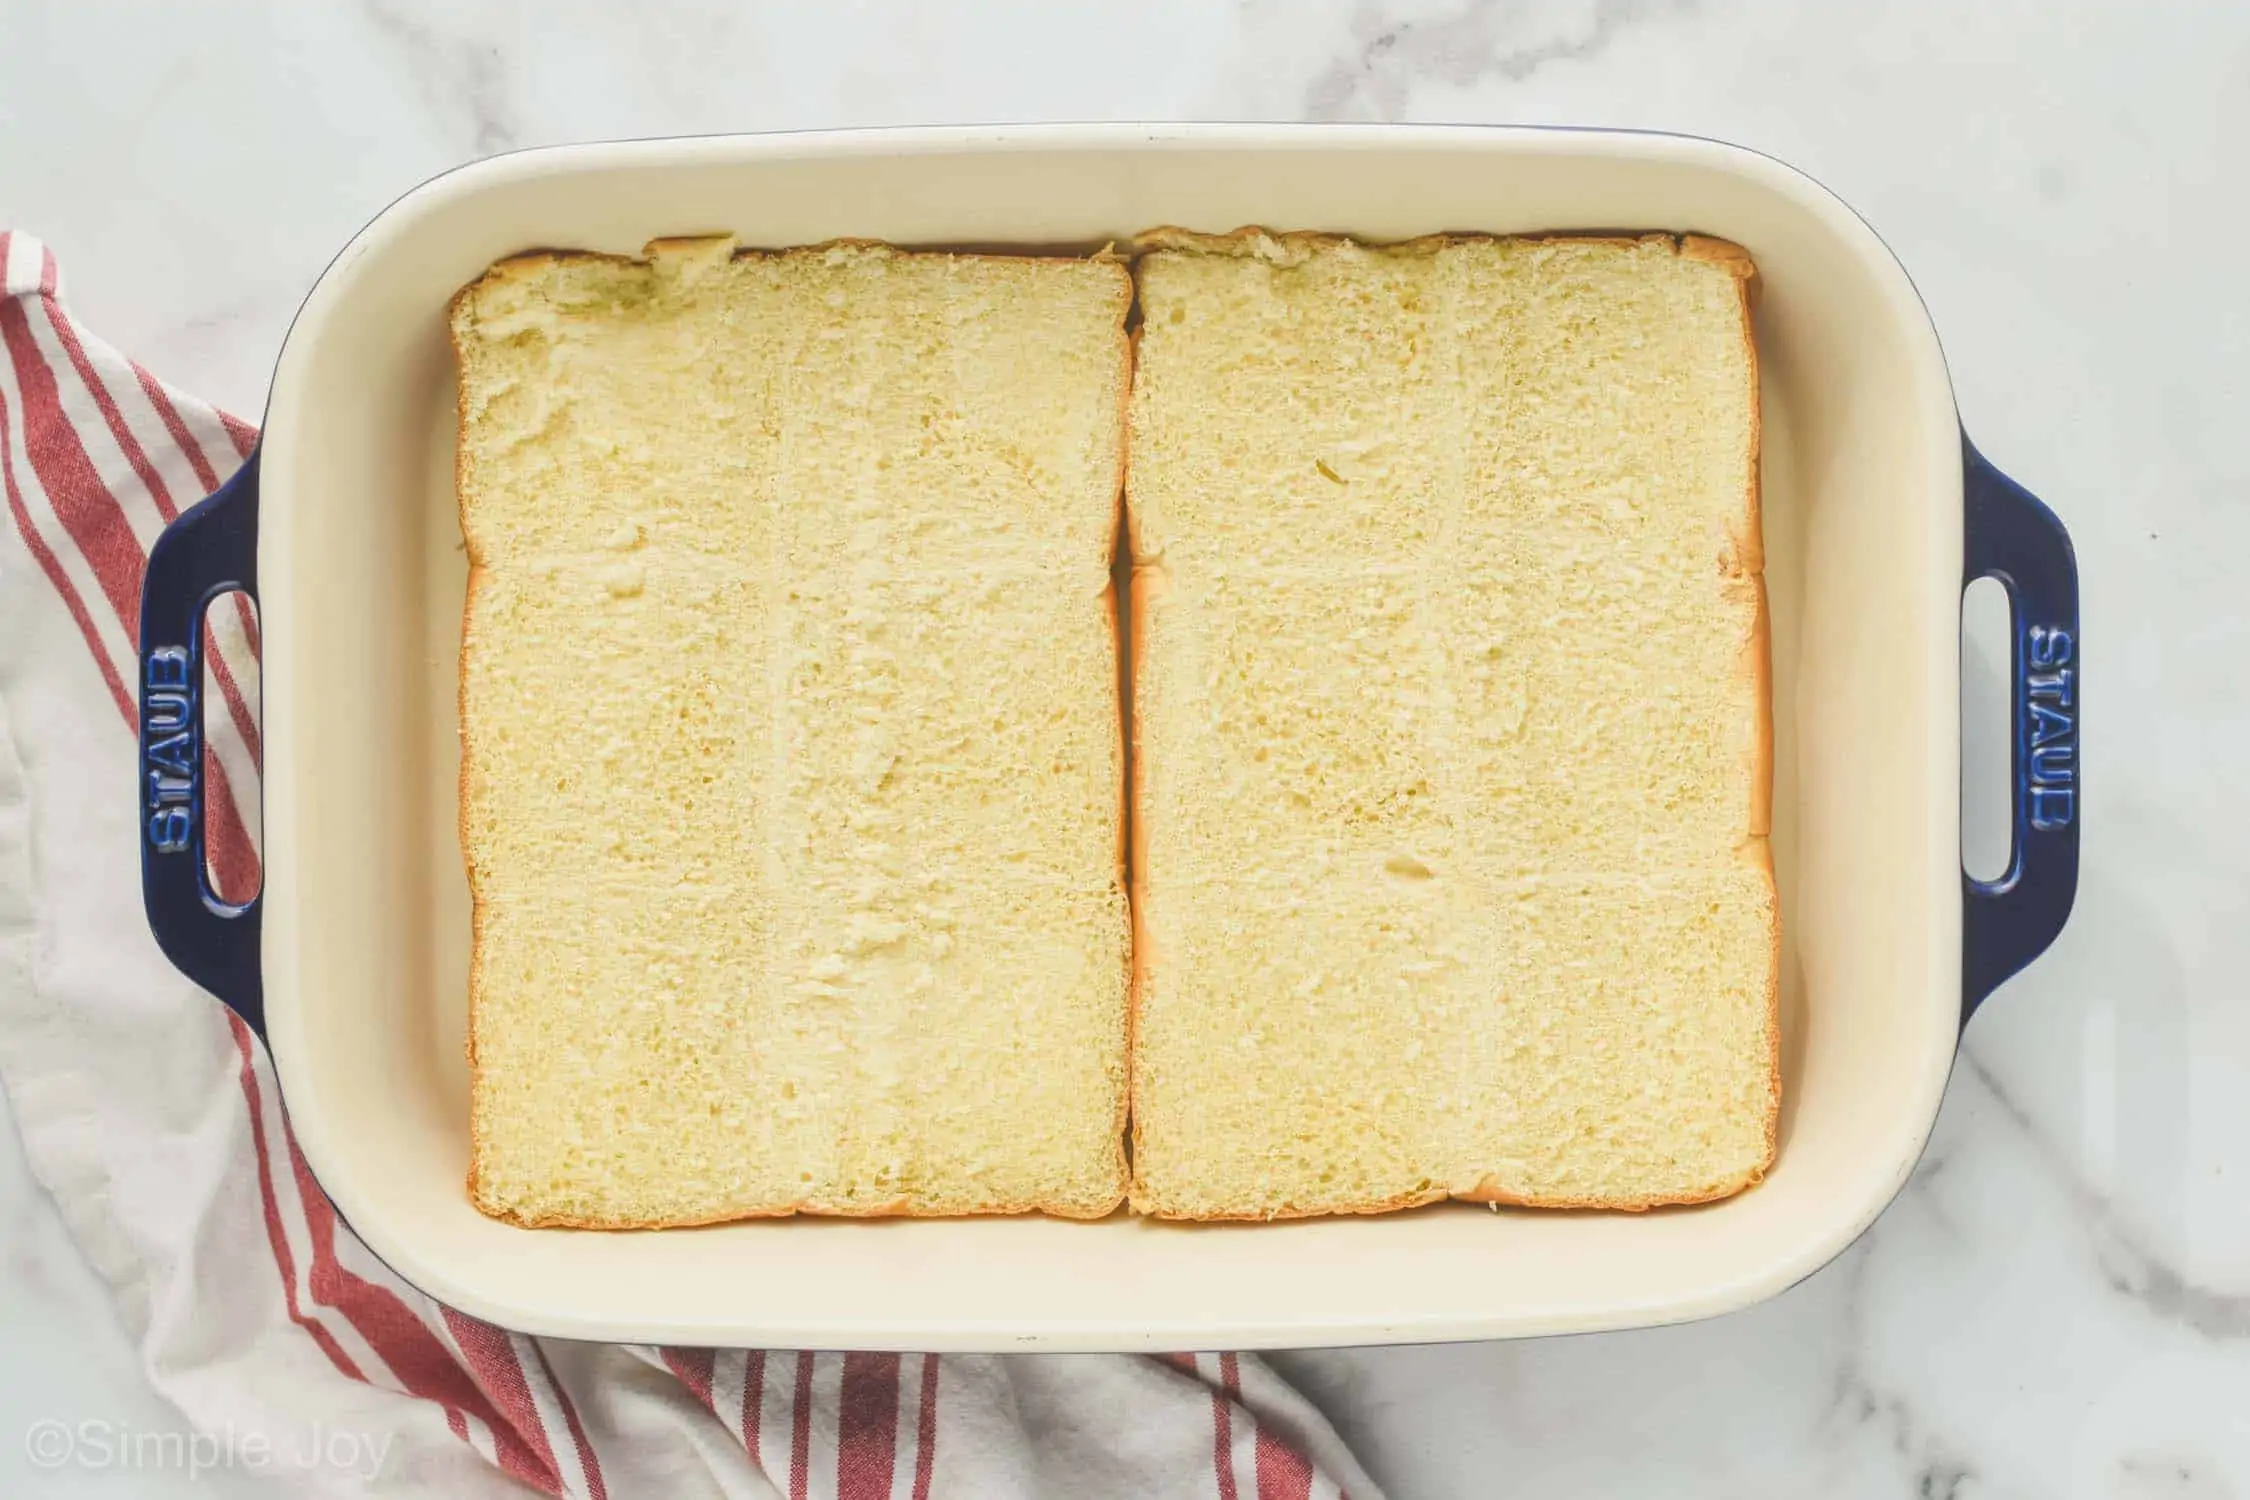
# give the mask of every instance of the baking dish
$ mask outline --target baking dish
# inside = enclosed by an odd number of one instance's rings
[[[435,1298],[514,1329],[578,1338],[837,1348],[1085,1350],[1290,1346],[1545,1334],[1681,1320],[1744,1306],[1809,1274],[1848,1244],[1894,1196],[1924,1146],[1967,1013],[2060,930],[2075,891],[2078,827],[2076,564],[2056,519],[1965,444],[1936,335],[1905,273],[1869,228],[1820,186],[1767,157],[1704,140],[1650,134],[1463,127],[1104,126],[870,131],[618,143],[520,152],[435,178],[390,207],[349,244],[314,287],[280,353],[260,449],[241,475],[166,531],[148,567],[142,639],[144,869],[149,918],[167,954],[266,1034],[306,1162],[371,1250]],[[1690,229],[1742,243],[1760,264],[1764,495],[1776,733],[1773,845],[1784,911],[1782,1150],[1763,1186],[1717,1205],[1639,1215],[1442,1209],[1250,1227],[1190,1227],[1133,1220],[771,1221],[663,1232],[526,1231],[481,1217],[466,1199],[465,986],[469,905],[456,838],[455,669],[465,573],[453,492],[454,388],[443,317],[452,292],[500,255],[539,245],[635,252],[654,236],[723,230],[772,247],[853,235],[915,245],[1096,246],[1163,222],[1214,231],[1249,223],[1395,239],[1441,230]],[[245,908],[211,895],[201,859],[199,611],[229,587],[252,589],[263,612],[265,893]],[[2014,847],[2008,874],[1986,884],[1963,875],[1959,831],[1959,607],[1965,581],[1987,575],[2008,586],[2014,634]]]

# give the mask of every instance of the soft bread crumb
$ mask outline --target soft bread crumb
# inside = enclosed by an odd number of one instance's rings
[[[909,254],[859,244],[739,256],[725,240],[657,242],[646,260],[541,253],[504,262],[458,297],[451,320],[461,366],[460,504],[473,571],[464,635],[462,831],[474,898],[472,1196],[480,1210],[529,1224],[670,1225],[774,1214],[1108,1213],[1124,1191],[1126,912],[1120,878],[1116,645],[1106,591],[1120,484],[1130,278],[1119,263]]]
[[[1134,1208],[1176,1218],[1263,1218],[1387,1209],[1449,1196],[1533,1205],[1637,1208],[1718,1197],[1756,1181],[1773,1158],[1776,1116],[1776,903],[1765,836],[1770,754],[1756,506],[1757,381],[1746,311],[1749,259],[1712,241],[1432,239],[1380,250],[1325,236],[1154,232],[1135,267],[1143,321],[1129,441],[1136,754]]]

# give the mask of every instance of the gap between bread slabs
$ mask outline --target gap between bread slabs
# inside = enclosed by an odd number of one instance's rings
[[[1127,1110],[1121,1147],[1129,1176],[1132,1168],[1133,1150],[1130,1108],[1130,1081],[1140,935],[1138,873],[1134,862],[1137,791],[1137,753],[1134,738],[1131,608],[1130,581],[1133,566],[1125,506],[1124,477],[1121,472],[1111,564],[1112,619],[1118,682],[1120,797],[1120,833],[1119,868],[1127,903],[1128,928],[1126,1026]]]

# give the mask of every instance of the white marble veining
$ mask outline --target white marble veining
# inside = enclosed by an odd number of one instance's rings
[[[877,123],[1075,118],[1312,118],[1541,121],[1663,127],[1761,147],[1826,181],[1880,230],[1914,274],[1944,339],[1969,430],[2073,528],[2084,578],[2089,694],[2085,867],[2077,914],[2056,950],[1994,998],[1973,1025],[1927,1160],[1893,1210],[1840,1262],[1762,1308],[1694,1327],[1550,1341],[1286,1356],[1393,1495],[2250,1497],[2250,803],[2238,765],[2250,728],[2250,592],[2237,577],[2250,565],[2250,304],[2237,269],[2250,229],[2250,10],[2236,4],[1920,0],[1849,6],[1758,0],[1141,0],[1137,5],[666,3],[76,3],[0,0],[0,218],[52,243],[87,322],[167,376],[254,416],[288,318],[331,253],[391,196],[455,162],[517,145],[612,136]],[[48,1410],[148,1422],[153,1395],[43,1196],[10,1155],[0,1179],[0,1490],[16,1493],[19,1429]]]

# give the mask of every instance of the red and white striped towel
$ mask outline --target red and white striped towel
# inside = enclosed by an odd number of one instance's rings
[[[112,1287],[151,1380],[199,1432],[226,1435],[235,1466],[281,1468],[292,1491],[507,1494],[518,1480],[553,1495],[834,1497],[1199,1496],[1252,1500],[1375,1495],[1372,1486],[1316,1410],[1251,1355],[992,1357],[673,1349],[569,1343],[518,1336],[440,1306],[390,1274],[340,1223],[294,1146],[267,1058],[257,1039],[160,956],[141,916],[133,803],[134,648],[144,556],[163,524],[217,485],[252,448],[254,429],[172,389],[75,326],[62,304],[54,257],[29,235],[0,231],[0,477],[8,518],[0,528],[0,1070],[31,1162],[91,1262]],[[248,609],[212,613],[222,713],[211,715],[213,864],[223,893],[255,888],[257,632]]]

